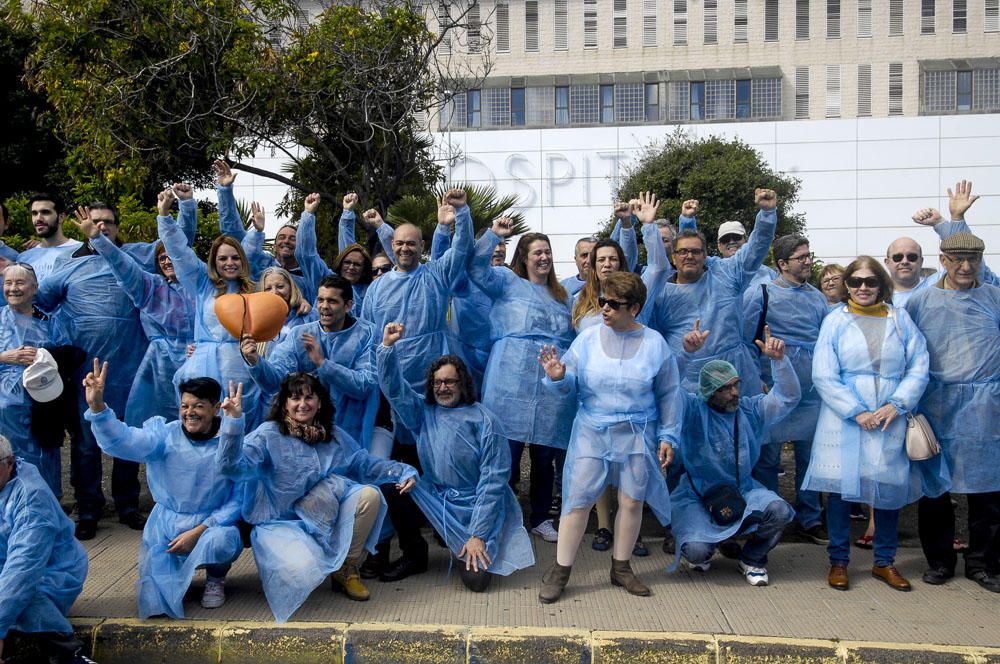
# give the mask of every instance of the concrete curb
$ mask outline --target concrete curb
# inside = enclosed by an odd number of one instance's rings
[[[283,624],[233,621],[99,620],[76,619],[73,624],[95,660],[101,664],[167,663],[176,664],[294,663],[365,664],[373,663],[426,664],[549,664],[620,664],[638,662],[657,664],[733,664],[813,662],[819,664],[1000,664],[1000,648],[760,637],[717,634],[594,631],[567,629],[509,628],[390,624],[300,623]]]

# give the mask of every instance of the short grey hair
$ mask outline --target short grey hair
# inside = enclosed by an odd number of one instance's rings
[[[11,442],[4,435],[0,434],[0,461],[14,456]]]
[[[33,269],[28,265],[24,263],[12,263],[3,271],[3,279],[21,277],[31,282],[36,289],[38,286],[37,276]]]

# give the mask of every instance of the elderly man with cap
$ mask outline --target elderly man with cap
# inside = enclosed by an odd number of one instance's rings
[[[0,661],[10,657],[4,644],[12,631],[37,642],[48,662],[68,662],[83,663],[92,661],[77,653],[83,644],[74,637],[72,627],[66,617],[72,605],[82,590],[88,567],[87,553],[74,538],[74,527],[34,466],[15,457],[9,440],[0,434],[0,598]]]
[[[739,249],[748,242],[748,236],[743,224],[737,221],[726,221],[720,225],[717,237],[717,248],[722,258],[728,258],[736,254]],[[779,274],[766,265],[760,265],[750,283],[750,289],[760,284],[774,280]]]
[[[965,575],[987,590],[1000,593],[1000,461],[1000,424],[995,414],[1000,400],[1000,288],[980,281],[985,243],[970,233],[958,233],[941,242],[939,259],[946,273],[931,286],[922,289],[910,299],[905,308],[926,338],[930,359],[930,381],[918,408],[928,419],[942,447],[942,454],[935,458],[936,463],[946,463],[951,474],[951,492],[968,494],[969,547],[965,554]],[[918,531],[929,568],[923,575],[924,583],[941,584],[953,576],[958,557],[952,545],[954,537],[954,509],[948,492],[937,498],[922,498],[918,506]]]
[[[765,327],[765,338],[755,343],[770,361],[774,386],[770,393],[741,398],[741,378],[733,364],[718,359],[707,362],[700,370],[698,394],[687,393],[680,450],[687,472],[671,496],[673,534],[676,539],[677,551],[674,567],[684,558],[692,569],[706,572],[718,543],[738,535],[749,535],[740,555],[739,570],[750,585],[759,586],[768,584],[767,554],[779,541],[786,525],[792,521],[795,513],[791,506],[752,477],[751,471],[758,459],[767,430],[789,414],[800,400],[800,387],[794,368],[784,353],[785,343],[771,335]]]

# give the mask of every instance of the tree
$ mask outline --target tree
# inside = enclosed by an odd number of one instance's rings
[[[683,201],[693,199],[699,200],[698,228],[708,239],[709,253],[717,254],[715,243],[719,225],[728,220],[740,221],[750,231],[757,212],[753,194],[756,187],[774,189],[779,199],[777,236],[803,232],[805,225],[803,215],[791,212],[798,195],[799,180],[776,172],[767,165],[760,153],[738,139],[730,140],[714,137],[694,139],[679,129],[661,142],[653,143],[644,150],[635,164],[628,168],[616,193],[618,200],[629,200],[642,191],[653,191],[660,198],[659,216],[675,221]],[[613,221],[608,222],[605,233],[610,231]]]

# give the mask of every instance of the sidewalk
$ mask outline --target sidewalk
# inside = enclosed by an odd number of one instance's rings
[[[635,570],[654,591],[651,598],[636,598],[609,584],[610,552],[593,552],[587,535],[563,600],[544,606],[536,600],[540,577],[552,561],[556,546],[534,538],[537,566],[506,578],[498,577],[486,594],[465,591],[455,572],[448,576],[448,555],[432,543],[430,572],[393,584],[371,581],[372,600],[359,604],[320,586],[286,626],[276,626],[265,602],[249,549],[236,563],[227,581],[228,602],[221,609],[205,610],[198,603],[202,581],[200,574],[185,606],[189,621],[131,621],[136,617],[134,591],[139,534],[105,520],[95,540],[87,543],[91,564],[89,577],[70,617],[95,639],[97,661],[153,661],[135,657],[151,643],[161,649],[176,640],[196,648],[191,658],[169,656],[166,661],[476,661],[558,661],[580,646],[569,662],[646,661],[650,655],[615,659],[608,648],[626,634],[630,642],[653,644],[659,654],[678,646],[692,658],[678,656],[657,661],[737,661],[725,648],[731,637],[770,637],[762,640],[737,638],[737,642],[772,653],[792,647],[794,662],[816,647],[820,661],[1000,661],[1000,595],[990,593],[960,576],[942,587],[927,586],[919,580],[925,564],[918,548],[901,548],[897,567],[915,585],[912,593],[897,592],[870,576],[871,552],[853,550],[851,591],[840,592],[827,587],[825,547],[808,544],[782,544],[773,552],[768,568],[772,585],[762,588],[750,587],[737,572],[736,563],[717,556],[706,574],[683,570],[669,575],[663,570],[672,559],[660,550],[660,541],[650,539],[651,556],[632,560]],[[325,655],[318,659],[301,655],[286,658],[271,650],[290,638],[293,644],[321,643]],[[271,654],[259,659],[245,655],[228,660],[229,643],[247,647],[259,631]],[[486,658],[469,639],[487,637],[508,644],[500,649],[514,658]],[[423,634],[436,656],[415,647],[384,648],[402,634]],[[896,643],[877,657],[860,656],[871,644]],[[364,657],[365,633],[380,654]],[[925,644],[960,647],[936,649]],[[548,650],[554,638],[561,646]],[[921,644],[911,650],[901,644]]]

